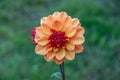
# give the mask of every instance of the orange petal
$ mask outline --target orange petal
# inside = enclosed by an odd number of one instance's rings
[[[54,49],[48,45],[46,49],[48,51],[52,51]]]
[[[60,60],[64,58],[66,53],[64,49],[59,49],[57,53],[56,51],[56,56],[55,54],[56,59]]]
[[[81,45],[76,45],[75,48],[75,53],[81,53],[84,49],[85,48]]]
[[[41,28],[42,26],[42,30],[45,34],[50,35],[51,34],[50,27],[45,24],[42,24]]]
[[[62,23],[59,21],[57,20],[53,23],[52,28],[57,31],[61,30],[62,27]]]
[[[63,21],[65,20],[68,15],[64,12],[61,12],[60,15],[60,20]]]
[[[57,65],[58,63],[58,65],[63,63],[64,59],[60,60],[59,60],[55,58],[52,60],[54,60]]]
[[[48,22],[49,24],[53,24],[53,23],[55,20],[53,16],[51,15],[49,15],[48,18]]]
[[[73,51],[67,51],[65,57],[67,60],[73,60],[75,57],[75,52]]]
[[[68,28],[66,32],[66,36],[69,37],[71,37],[75,35],[77,30],[76,29],[72,29]]]
[[[50,40],[46,39],[42,38],[44,39],[39,39],[37,42],[38,44],[43,46],[48,44],[50,42],[48,41]]]
[[[57,19],[60,17],[60,13],[58,12],[54,12],[53,16],[56,20]]]
[[[71,51],[72,50],[76,49],[75,48],[75,45],[74,45],[70,43],[66,43],[66,48]]]
[[[43,19],[42,17],[40,21],[41,25],[46,22],[47,22],[47,17],[43,17]]]
[[[84,37],[82,36],[78,37],[73,37],[70,39],[69,40],[70,43],[75,44],[82,44],[84,41]]]
[[[37,35],[36,34],[34,39],[36,43],[37,42],[38,44],[38,42],[40,39],[41,38]]]
[[[66,17],[63,23],[64,24],[62,28],[62,31],[65,31],[69,29],[69,26],[71,26],[71,17],[69,16],[67,17]]]
[[[85,40],[85,39],[81,33],[81,32],[76,31],[78,32],[74,35],[76,36],[74,36],[70,38],[69,37],[69,42],[75,44],[82,44]],[[82,29],[82,28],[81,27],[81,29]],[[83,30],[84,30],[84,29],[83,28]]]
[[[57,48],[54,48],[53,51],[56,52],[60,49]]]
[[[76,27],[81,25],[78,19],[77,18],[73,18],[75,19],[72,19],[72,23],[73,27]]]
[[[78,28],[77,32],[79,36],[84,34],[85,31],[83,27],[78,27]]]
[[[36,30],[36,35],[40,37],[47,37],[49,35],[47,35],[43,32],[42,27],[37,27]]]
[[[50,61],[54,58],[55,54],[55,53],[51,51],[52,52],[48,52],[44,57],[46,61]]]
[[[49,25],[47,26],[52,26],[53,23],[55,19],[54,18],[52,15],[47,16],[49,17],[43,17],[41,20],[41,25],[44,24]]]
[[[46,47],[44,46],[37,45],[35,49],[36,54],[43,55],[47,54],[46,53]]]
[[[71,24],[72,26],[72,19],[69,15],[68,18],[67,16],[64,22],[66,27],[67,26],[71,26],[72,28]]]

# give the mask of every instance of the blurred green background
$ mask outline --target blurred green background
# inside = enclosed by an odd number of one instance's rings
[[[31,31],[35,26],[39,26],[40,24],[39,22],[42,16],[43,17],[49,15],[56,11],[65,11],[73,18],[79,18],[80,21],[82,25],[85,29],[86,30],[85,35],[86,40],[84,44],[85,49],[84,52],[76,56],[76,58],[72,61],[65,61],[66,74],[67,80],[120,80],[120,0],[0,0],[0,80],[57,80],[59,79],[54,79],[49,76],[55,72],[59,72],[59,66],[52,62],[49,63],[44,60],[43,56],[39,56],[35,54],[34,50],[34,46],[31,41],[27,40],[30,38]]]

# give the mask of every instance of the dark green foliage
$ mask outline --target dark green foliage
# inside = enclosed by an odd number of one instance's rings
[[[0,80],[57,80],[51,77],[52,74],[59,71],[59,66],[53,63],[54,62],[48,63],[44,60],[43,56],[39,56],[35,54],[34,50],[34,46],[30,40],[28,39],[32,36],[30,36],[31,28],[32,30],[35,26],[39,26],[40,24],[39,22],[40,18],[48,15],[51,14],[56,11],[66,11],[72,18],[76,17],[79,18],[82,25],[85,29],[86,30],[85,35],[86,40],[84,44],[85,49],[83,53],[77,55],[74,61],[65,61],[66,74],[67,80],[120,80],[120,46],[120,5],[120,1],[118,0],[58,0],[5,0],[0,0]]]

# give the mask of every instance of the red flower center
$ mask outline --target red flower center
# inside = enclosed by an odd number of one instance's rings
[[[49,43],[51,47],[55,48],[59,48],[66,47],[65,44],[67,42],[68,38],[69,37],[65,36],[65,32],[59,31],[58,31],[51,29],[52,34],[49,36],[48,40],[50,40],[50,41]]]

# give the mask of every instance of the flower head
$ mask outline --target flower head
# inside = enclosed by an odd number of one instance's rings
[[[83,47],[82,44],[84,41],[85,40],[83,36],[84,32],[84,28],[82,27],[81,26],[81,25],[78,19],[77,18],[73,18],[73,19],[64,12],[56,12],[54,13],[52,14],[54,15],[50,15],[47,17],[43,17],[40,22],[41,24],[41,26],[35,28],[32,32],[32,36],[34,36],[33,41],[33,42],[37,44],[36,45],[35,52],[40,55],[43,55],[46,61],[51,61],[51,60],[55,61],[56,64],[60,64],[65,60],[73,60],[75,58],[75,54],[77,53],[81,53],[83,51]]]

